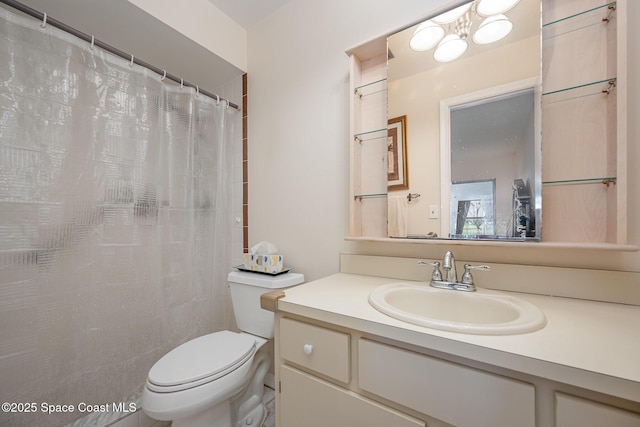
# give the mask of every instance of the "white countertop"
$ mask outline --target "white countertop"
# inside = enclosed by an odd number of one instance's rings
[[[285,290],[286,296],[278,301],[278,311],[304,316],[382,337],[521,372],[609,394],[634,401],[640,401],[640,307],[636,306],[518,293],[509,293],[537,306],[545,313],[547,324],[543,329],[531,333],[501,336],[473,335],[442,331],[410,324],[390,317],[371,307],[368,302],[368,294],[378,286],[401,281],[397,279],[339,273],[334,275]]]

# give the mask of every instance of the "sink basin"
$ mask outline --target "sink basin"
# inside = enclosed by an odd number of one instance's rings
[[[536,331],[544,327],[546,323],[544,313],[536,306],[518,298],[499,292],[479,288],[475,293],[433,288],[426,284],[416,284],[404,282],[398,282],[376,288],[369,294],[369,303],[379,311],[393,318],[418,325],[436,329],[471,334],[500,335],[518,334]]]

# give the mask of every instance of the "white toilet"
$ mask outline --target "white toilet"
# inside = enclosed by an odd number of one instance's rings
[[[142,410],[156,420],[171,421],[173,427],[187,426],[192,427],[257,427],[262,425],[268,412],[262,403],[264,379],[270,367],[270,357],[263,344],[273,337],[274,314],[260,308],[260,295],[274,289],[285,289],[304,282],[304,275],[295,273],[287,273],[275,276],[238,272],[230,272],[228,278],[236,321],[242,332],[222,331],[198,337],[179,346],[162,357],[150,370],[142,396]]]

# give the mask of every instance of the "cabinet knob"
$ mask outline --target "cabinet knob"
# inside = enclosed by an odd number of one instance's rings
[[[313,345],[311,344],[306,344],[303,346],[303,350],[306,355],[311,355],[313,351]]]

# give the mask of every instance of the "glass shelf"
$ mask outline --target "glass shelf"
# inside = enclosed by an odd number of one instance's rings
[[[367,141],[382,139],[386,140],[387,136],[387,128],[385,128],[368,131],[355,134],[354,137],[355,140],[360,143]]]
[[[595,184],[602,184],[608,187],[611,183],[615,185],[617,181],[617,177],[602,177],[598,178],[590,178],[570,180],[542,181],[543,186],[558,185],[572,185]]]
[[[354,95],[360,98],[366,97],[372,95],[379,93],[387,92],[387,79],[381,79],[355,87],[354,91]]]
[[[542,93],[542,102],[545,104],[563,101],[591,96],[595,95],[608,94],[617,86],[617,79],[614,77],[607,79],[575,86]]]
[[[609,22],[616,9],[616,2],[610,2],[600,6],[547,23],[542,26],[543,40],[559,36],[586,28],[592,26]]]

